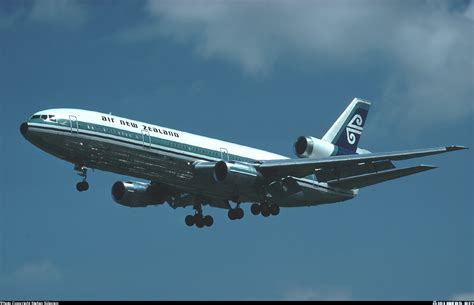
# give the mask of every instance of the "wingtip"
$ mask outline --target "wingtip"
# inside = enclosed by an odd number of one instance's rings
[[[468,147],[462,146],[453,145],[451,146],[447,146],[446,149],[448,151],[453,151],[460,150],[469,149]]]
[[[418,166],[424,170],[429,170],[439,168],[436,166],[422,164]]]

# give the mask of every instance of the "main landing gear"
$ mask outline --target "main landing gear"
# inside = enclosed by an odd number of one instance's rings
[[[195,215],[188,215],[185,217],[185,221],[186,225],[191,226],[195,225],[199,228],[201,228],[205,226],[210,227],[212,226],[214,222],[213,217],[209,215],[203,216],[202,212],[202,208],[200,204],[194,206],[195,211]]]
[[[80,192],[86,191],[89,189],[89,185],[87,181],[86,182],[87,176],[87,172],[88,168],[84,166],[77,166],[76,165],[75,170],[81,172],[77,174],[82,177],[83,177],[83,179],[82,181],[77,183],[76,185],[76,189]]]
[[[237,205],[237,207],[233,209],[229,209],[228,214],[229,219],[231,220],[242,219],[244,215],[244,212],[242,208],[241,209],[239,205]]]
[[[265,202],[260,204],[256,203],[252,204],[251,207],[251,211],[253,215],[257,215],[260,214],[265,217],[269,217],[271,215],[275,216],[279,214],[280,210],[280,209],[279,205],[266,203]]]

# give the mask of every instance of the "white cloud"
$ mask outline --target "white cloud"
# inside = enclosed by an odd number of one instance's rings
[[[474,21],[474,6],[471,1],[469,6],[466,9],[464,13],[465,14],[463,15],[472,21]]]
[[[45,22],[55,24],[60,24],[72,28],[78,27],[84,24],[88,18],[88,11],[75,0],[35,0],[29,16],[33,21]]]
[[[294,288],[286,292],[284,296],[284,300],[306,301],[313,300],[351,300],[352,298],[351,294],[347,291],[343,290],[339,290],[323,289],[323,290],[311,288]]]
[[[389,80],[385,85],[384,96],[376,96],[384,101],[386,112],[397,117],[402,114],[405,122],[440,123],[472,115],[474,107],[474,38],[474,4],[449,1],[412,1],[408,2],[367,0],[301,1],[278,0],[272,1],[150,1],[145,8],[150,17],[147,23],[129,30],[121,35],[129,40],[152,39],[157,36],[166,36],[194,46],[197,53],[206,58],[217,57],[237,65],[250,75],[261,76],[271,72],[272,66],[280,61],[290,62],[295,57],[317,67],[318,64],[336,66],[341,73],[369,65],[374,56],[381,59]],[[404,109],[400,114],[396,109]]]
[[[472,292],[468,292],[464,293],[456,294],[451,297],[451,300],[460,301],[474,301],[474,291]]]

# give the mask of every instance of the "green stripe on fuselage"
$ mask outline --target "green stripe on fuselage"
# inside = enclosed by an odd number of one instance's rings
[[[72,132],[75,132],[77,122],[79,131],[90,131],[105,135],[115,136],[123,139],[136,141],[143,143],[143,138],[145,135],[145,142],[144,146],[146,147],[149,145],[148,136],[152,145],[154,145],[179,151],[183,153],[191,153],[205,157],[208,157],[218,159],[222,159],[222,152],[202,147],[182,143],[152,136],[148,133],[139,133],[117,128],[102,125],[98,124],[79,121],[73,121]],[[29,122],[52,126],[60,126],[71,129],[71,121],[67,119],[57,119],[57,123],[45,121],[41,119],[30,119]],[[234,154],[226,153],[229,161],[235,160],[236,161],[248,162],[252,163],[256,160],[241,156],[239,156]]]

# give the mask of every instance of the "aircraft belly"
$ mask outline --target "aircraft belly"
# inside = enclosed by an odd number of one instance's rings
[[[174,155],[170,153],[152,150],[143,146],[116,142],[112,140],[104,139],[98,140],[83,134],[46,131],[42,130],[38,132],[31,131],[28,135],[28,140],[41,149],[57,157],[77,165],[83,165],[87,167],[157,182],[173,186],[181,191],[196,194],[202,194],[212,198],[227,199],[233,198],[237,195],[241,195],[240,201],[258,201],[262,199],[262,195],[253,188],[236,190],[222,187],[215,182],[212,176],[206,177],[196,177],[192,171],[192,163],[198,159]]]
[[[194,177],[188,160],[183,159],[179,159],[173,156],[157,153],[141,146],[122,144],[116,144],[110,140],[96,140],[83,135],[51,133],[40,132],[36,133],[31,132],[28,139],[34,144],[43,150],[57,157],[78,165],[84,165],[91,168],[102,170],[153,181],[157,181],[173,185],[189,182]]]

